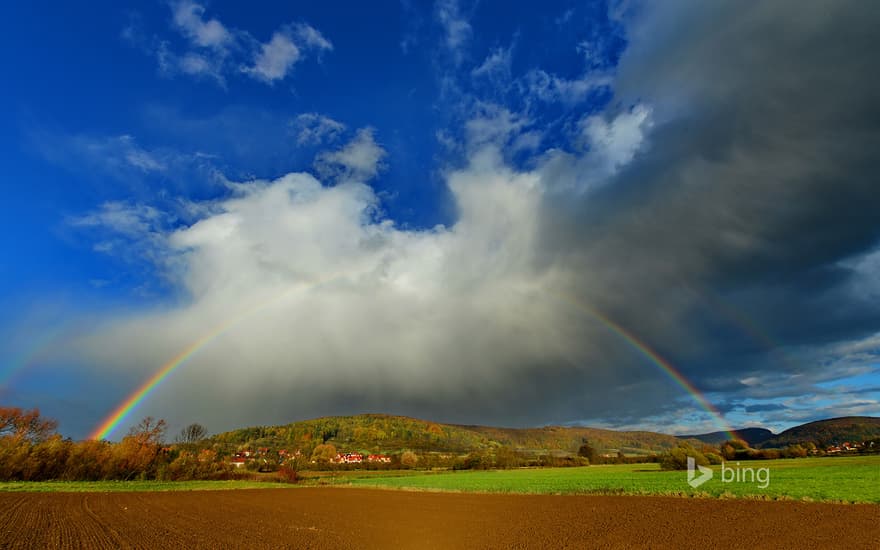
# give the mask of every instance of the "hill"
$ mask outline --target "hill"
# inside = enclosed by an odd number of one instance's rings
[[[751,447],[755,447],[776,436],[773,432],[764,428],[743,428],[745,429],[736,430],[736,434],[743,440],[747,442]],[[728,432],[712,432],[704,434],[678,436],[684,439],[695,439],[711,445],[717,445],[726,441],[729,439]]]
[[[228,447],[264,447],[308,450],[321,443],[332,443],[340,450],[390,453],[406,449],[424,452],[465,453],[503,446],[526,451],[558,451],[573,454],[586,439],[598,452],[621,451],[628,454],[647,454],[666,450],[677,445],[680,439],[670,435],[640,431],[629,432],[577,427],[552,427],[520,429],[442,424],[408,417],[377,414],[364,414],[352,416],[326,417],[295,422],[286,425],[254,427],[235,430],[213,436],[211,441]]]
[[[326,417],[295,422],[286,425],[254,427],[241,429],[216,435],[211,439],[215,442],[242,446],[305,449],[309,449],[321,443],[332,443],[341,450],[383,452],[407,449],[422,451],[465,452],[486,448],[491,443],[479,434],[462,428],[407,417],[376,414],[364,414],[352,416]]]
[[[378,414],[363,414],[351,416],[328,417],[299,421],[284,425],[243,428],[212,436],[211,442],[229,450],[247,447],[310,451],[320,443],[332,443],[339,451],[357,451],[375,453],[395,453],[405,450],[454,454],[462,454],[496,448],[501,446],[527,452],[534,451],[573,453],[586,441],[599,453],[649,454],[665,451],[676,446],[683,440],[717,444],[729,439],[724,431],[690,436],[677,436],[645,431],[621,431],[584,427],[503,428],[486,426],[445,424],[401,416]],[[751,447],[778,448],[798,443],[813,442],[821,446],[880,437],[880,417],[844,417],[813,422],[792,428],[777,435],[763,428],[745,428],[737,432]]]
[[[880,418],[863,416],[851,416],[815,421],[791,428],[761,443],[761,448],[780,448],[795,444],[813,442],[821,447],[839,444],[845,442],[859,442],[871,439],[880,438]]]
[[[483,426],[458,426],[479,434],[492,441],[507,447],[524,450],[553,450],[576,451],[586,440],[600,452],[612,450],[624,452],[626,454],[645,454],[671,449],[679,444],[679,439],[674,436],[646,431],[621,431],[584,427],[563,427],[553,426],[538,428],[503,428]]]

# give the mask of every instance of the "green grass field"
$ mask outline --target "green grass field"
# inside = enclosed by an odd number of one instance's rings
[[[487,492],[550,494],[622,494],[732,497],[880,503],[880,456],[857,456],[853,457],[791,459],[741,462],[740,467],[769,468],[769,485],[761,490],[756,482],[721,482],[719,466],[714,466],[714,478],[694,490],[686,483],[686,471],[660,471],[657,464],[603,465],[580,468],[559,468],[453,472],[377,471],[303,472],[300,484],[294,485],[255,480],[239,481],[196,481],[174,482],[145,481],[65,482],[0,482],[0,491],[69,491],[74,492],[202,490],[219,490],[261,488],[289,488],[319,485],[326,485],[436,491]]]
[[[858,457],[791,459],[741,462],[740,467],[769,468],[770,484],[763,490],[755,483],[738,482],[723,483],[720,478],[720,466],[714,466],[714,478],[695,489],[686,484],[686,472],[660,471],[658,464],[614,465],[603,465],[580,468],[562,468],[451,472],[433,473],[414,476],[346,480],[352,486],[367,486],[403,489],[454,491],[565,494],[613,493],[635,494],[752,497],[777,499],[784,498],[829,501],[880,503],[880,456]],[[726,466],[734,467],[735,463]]]

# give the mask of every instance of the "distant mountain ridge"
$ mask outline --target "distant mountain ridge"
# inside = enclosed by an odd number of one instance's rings
[[[876,438],[880,438],[880,418],[865,416],[849,416],[811,422],[790,428],[762,443],[762,448],[775,448],[808,442],[812,442],[822,446],[836,445],[846,442],[858,442]]]
[[[340,451],[395,452],[407,449],[423,452],[464,453],[489,449],[500,446],[526,451],[553,451],[573,453],[586,441],[600,453],[648,454],[663,452],[683,442],[717,444],[729,439],[726,432],[679,436],[646,431],[620,431],[596,428],[551,426],[535,428],[509,428],[473,425],[445,424],[407,417],[381,414],[363,414],[350,416],[328,417],[299,421],[284,425],[243,428],[215,435],[211,441],[229,447],[245,446],[299,449],[309,449],[320,443],[333,443]],[[837,444],[846,441],[860,441],[880,437],[880,417],[844,417],[818,421],[791,428],[777,435],[764,428],[745,428],[736,432],[751,446],[765,448],[783,447],[798,443]]]
[[[764,428],[747,428],[735,430],[735,434],[754,448],[778,448],[810,442],[822,446],[836,445],[845,442],[858,442],[880,437],[880,418],[864,416],[849,416],[820,420],[793,427],[778,434]],[[712,433],[678,436],[684,439],[693,439],[709,444],[716,445],[729,439],[728,432],[710,432]]]
[[[758,428],[746,428],[735,430],[735,434],[741,439],[747,442],[750,446],[755,447],[776,436],[776,434],[765,428]],[[685,439],[695,439],[711,445],[716,445],[724,442],[731,438],[727,432],[711,432],[711,433],[692,435],[683,435],[678,437]]]

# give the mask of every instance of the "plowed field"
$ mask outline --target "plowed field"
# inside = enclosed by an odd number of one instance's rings
[[[458,494],[334,488],[138,493],[0,493],[0,547],[5,548],[532,548],[880,548],[880,506],[649,497]]]

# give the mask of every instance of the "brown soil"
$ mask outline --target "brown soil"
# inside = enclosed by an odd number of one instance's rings
[[[0,548],[12,548],[470,548],[880,548],[880,506],[622,496],[545,496],[462,494],[331,488],[284,489],[147,493],[0,493]]]

